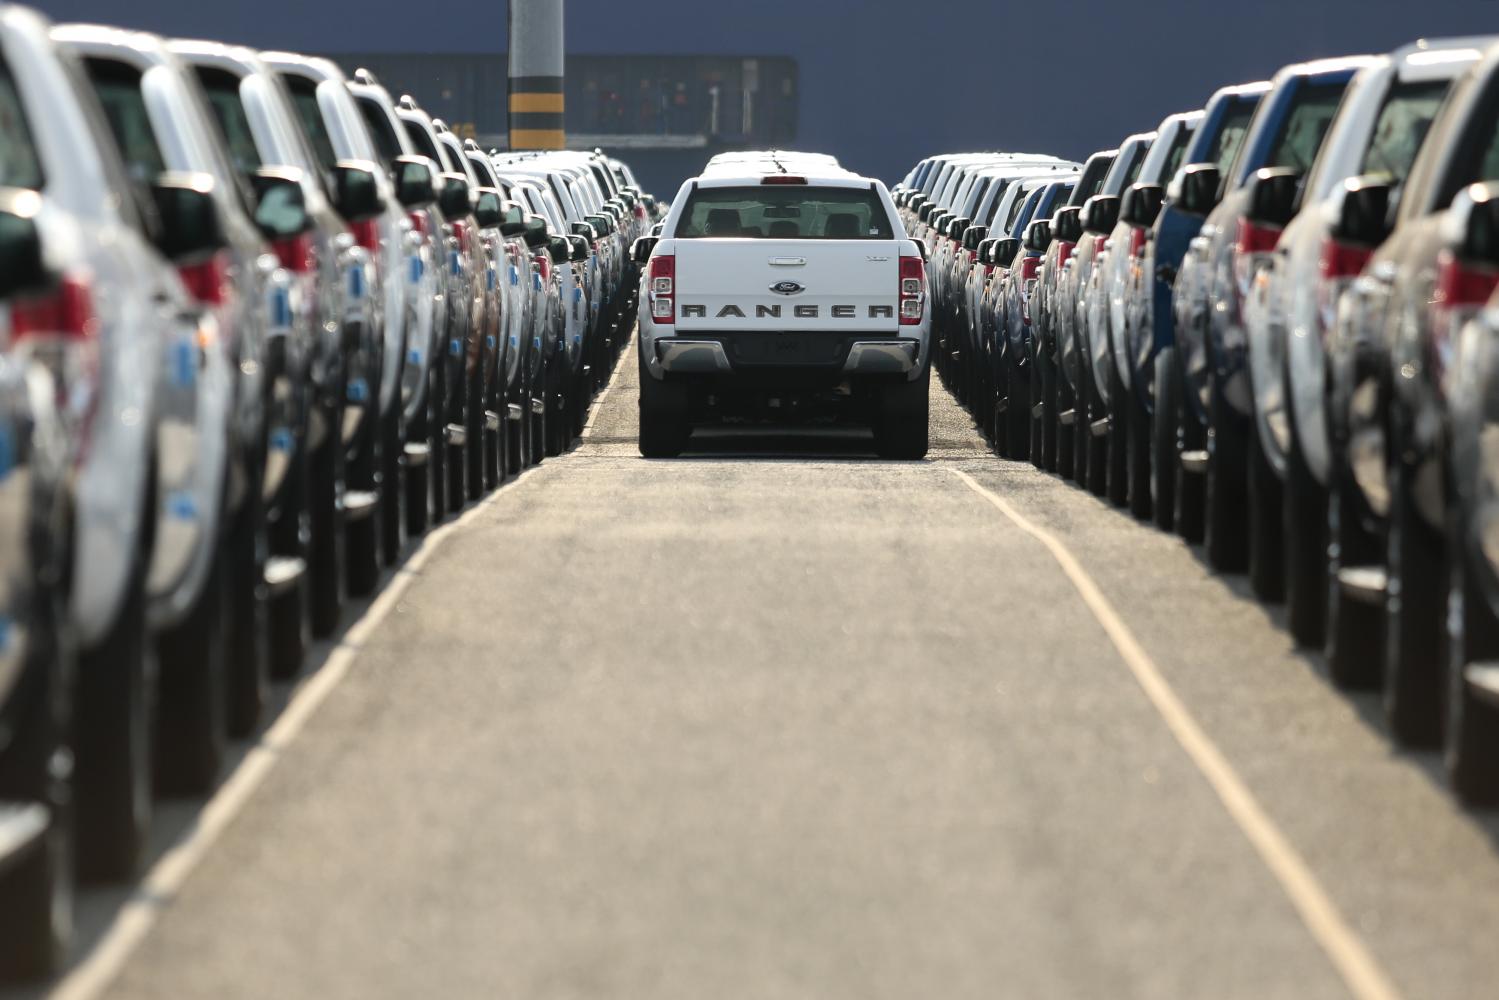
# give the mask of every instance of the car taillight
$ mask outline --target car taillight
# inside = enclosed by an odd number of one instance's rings
[[[659,325],[673,325],[675,316],[675,255],[657,255],[650,258],[648,274],[648,289],[651,299],[651,318]]]
[[[430,223],[427,213],[423,211],[411,211],[408,216],[414,230],[423,237],[424,242],[430,239],[431,234]]]
[[[805,185],[807,182],[805,177],[785,174],[765,176],[762,180],[762,185]]]
[[[923,317],[925,288],[925,272],[922,260],[917,256],[901,256],[899,262],[899,279],[900,325],[919,325]]]
[[[1098,234],[1094,236],[1094,251],[1095,255],[1101,253],[1106,249],[1108,241],[1108,236],[1104,234]]]
[[[1319,260],[1319,269],[1323,279],[1349,279],[1357,277],[1362,271],[1372,255],[1372,249],[1343,243],[1329,238],[1324,241]]]
[[[646,217],[646,210],[643,204],[637,202],[634,208],[634,215],[637,220],[644,220]]]
[[[52,289],[43,295],[18,298],[11,303],[11,334],[14,342],[31,337],[53,337],[71,340],[87,340],[97,335],[98,323],[88,286],[81,279],[65,277]]]
[[[1237,232],[1236,249],[1239,254],[1253,254],[1273,252],[1282,232],[1280,228],[1257,224],[1242,216],[1238,223]]]
[[[1062,241],[1058,243],[1058,266],[1062,267],[1066,265],[1074,248],[1074,244],[1069,242]]]
[[[465,221],[459,220],[451,223],[451,228],[454,238],[457,240],[461,247],[466,245],[468,241],[469,226]]]
[[[1020,275],[1022,282],[1030,282],[1035,280],[1038,272],[1040,261],[1039,257],[1028,255],[1022,259]]]
[[[1142,227],[1132,227],[1131,231],[1130,248],[1129,253],[1131,258],[1138,258],[1142,255],[1146,241],[1146,230]]]
[[[378,218],[349,223],[349,230],[358,245],[374,254],[379,253],[381,236]]]
[[[315,257],[313,241],[310,234],[305,234],[274,240],[272,247],[282,266],[293,273],[302,274],[312,273],[315,269]]]
[[[536,265],[543,284],[551,279],[552,263],[549,253],[538,253],[533,256],[533,261]]]
[[[229,257],[226,251],[219,251],[199,263],[179,265],[178,270],[187,290],[198,303],[209,305],[221,305],[228,301],[230,292],[229,269]]]
[[[1437,383],[1441,384],[1450,363],[1459,332],[1487,301],[1499,282],[1499,269],[1491,265],[1461,259],[1449,249],[1439,255],[1437,283],[1431,306],[1432,332],[1431,342],[1432,362]]]

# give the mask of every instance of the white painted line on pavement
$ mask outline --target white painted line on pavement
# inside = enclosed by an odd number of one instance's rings
[[[961,470],[950,470],[1016,525],[1047,548],[1063,570],[1181,746],[1220,799],[1225,808],[1282,887],[1309,930],[1357,1000],[1399,1000],[1401,994],[1286,835],[1277,826],[1235,770],[1180,699],[1103,592],[1062,541],[1018,512],[1012,505]]]
[[[200,811],[195,821],[146,873],[91,952],[58,982],[49,995],[54,1000],[92,1000],[102,994],[114,981],[203,858],[267,778],[274,765],[345,676],[365,641],[391,612],[434,551],[448,537],[487,511],[491,505],[510,494],[543,465],[530,467],[453,520],[428,532],[417,549],[388,579],[362,617],[350,626],[319,668],[305,678],[276,719]]]
[[[580,440],[590,438],[598,414],[602,411],[604,402],[620,378],[622,372],[634,355],[635,331],[632,330],[630,337],[622,351],[609,380],[594,402],[589,418],[579,436]]]

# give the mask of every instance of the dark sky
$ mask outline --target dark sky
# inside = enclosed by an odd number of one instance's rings
[[[899,0],[567,0],[568,50],[592,53],[787,54],[799,58],[802,73],[801,146],[833,152],[852,168],[893,180],[925,153],[968,148],[1008,148],[1081,156],[1135,131],[1151,128],[1167,113],[1197,108],[1218,85],[1264,78],[1287,62],[1313,57],[1388,50],[1416,37],[1499,32],[1499,0],[1029,0]],[[39,7],[56,19],[118,23],[163,32],[309,51],[485,51],[505,48],[505,0],[42,0]]]

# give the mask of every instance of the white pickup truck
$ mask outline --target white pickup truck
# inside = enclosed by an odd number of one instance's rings
[[[637,240],[633,256],[643,265],[640,319],[640,450],[646,457],[672,457],[683,451],[694,423],[856,421],[873,426],[877,451],[887,458],[920,459],[927,451],[930,322],[922,247],[907,237],[884,184],[817,163],[817,174],[793,172],[803,163],[766,161],[717,166],[682,186],[659,236]]]

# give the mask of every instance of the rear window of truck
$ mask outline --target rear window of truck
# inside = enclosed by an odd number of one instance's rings
[[[892,225],[876,192],[868,188],[847,188],[794,185],[763,185],[742,187],[700,188],[690,193],[674,236],[678,238],[757,238],[780,239],[885,240],[893,239]]]
[[[1305,85],[1299,89],[1294,98],[1294,104],[1283,122],[1270,156],[1264,166],[1292,168],[1304,173],[1310,168],[1317,155],[1327,131],[1341,104],[1346,88],[1346,82],[1341,83]]]
[[[39,159],[25,117],[22,103],[14,81],[6,65],[0,61],[0,186],[39,190],[44,182]]]
[[[151,185],[167,168],[153,128],[141,89],[142,74],[135,68],[118,61],[103,59],[86,59],[84,63],[86,72],[95,90],[131,181],[143,187]]]
[[[257,148],[249,120],[240,96],[240,79],[229,72],[208,68],[198,68],[197,74],[234,166],[242,175],[249,176],[264,165]]]
[[[1217,133],[1214,137],[1204,162],[1214,164],[1221,174],[1225,174],[1235,158],[1257,110],[1260,102],[1256,99],[1232,100],[1224,113]]]
[[[1428,130],[1449,89],[1450,80],[1399,83],[1391,88],[1380,111],[1360,168],[1360,174],[1384,174],[1397,184],[1405,181]]]
[[[394,169],[395,159],[403,154],[400,140],[385,108],[377,99],[370,97],[358,97],[356,102],[373,140],[387,169]]]

